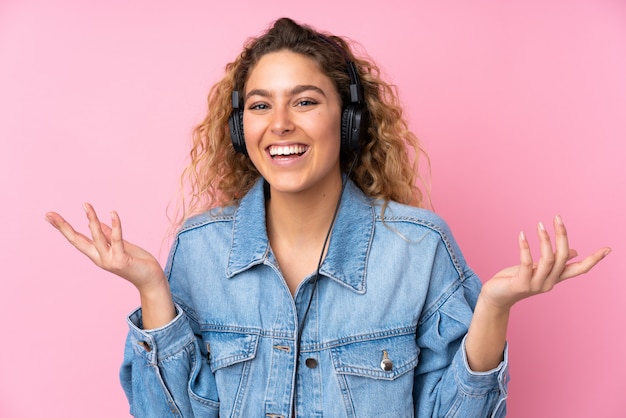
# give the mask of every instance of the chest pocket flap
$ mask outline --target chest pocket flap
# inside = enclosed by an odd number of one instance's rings
[[[204,335],[210,366],[213,372],[222,368],[253,359],[256,355],[259,337],[257,334],[250,334],[230,332],[209,332]]]
[[[417,366],[419,351],[413,334],[380,338],[346,344],[331,349],[334,366],[337,373],[342,374],[359,376],[385,380],[393,380],[407,372],[412,370]]]

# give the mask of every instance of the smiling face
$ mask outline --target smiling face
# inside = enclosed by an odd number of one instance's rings
[[[317,195],[339,190],[341,186],[341,175],[339,158],[340,150],[341,105],[339,96],[331,79],[321,72],[315,61],[303,55],[287,51],[280,51],[264,55],[250,73],[245,89],[243,125],[247,151],[253,163],[269,184],[273,193],[296,193],[311,192]]]

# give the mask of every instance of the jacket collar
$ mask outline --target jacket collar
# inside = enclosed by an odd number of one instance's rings
[[[351,180],[347,180],[340,208],[330,240],[327,253],[320,270],[321,274],[359,293],[366,293],[366,265],[374,232],[375,212],[371,202]],[[233,234],[226,276],[230,278],[236,274],[262,263],[269,252],[269,243],[266,230],[265,213],[264,181],[260,179],[242,199],[234,215]]]

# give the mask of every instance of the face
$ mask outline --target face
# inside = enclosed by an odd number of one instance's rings
[[[339,96],[330,78],[323,74],[313,60],[300,54],[286,51],[281,51],[264,55],[250,73],[245,88],[243,126],[248,155],[261,174],[268,182],[273,193],[301,193],[310,192],[317,194],[338,190],[341,186],[341,175],[339,158],[340,150],[341,105]]]

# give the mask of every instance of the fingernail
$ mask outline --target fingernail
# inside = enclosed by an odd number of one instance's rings
[[[612,250],[609,248],[605,250],[603,254],[603,257],[606,257]]]
[[[556,215],[555,217],[555,221],[558,223],[556,224],[563,225],[563,222],[561,217],[559,216],[561,215]]]
[[[83,205],[82,205],[85,212],[88,212],[88,208],[87,203],[83,203]]]
[[[520,231],[519,238],[522,241],[526,241],[526,237],[524,232],[522,231]]]
[[[539,227],[541,231],[545,231],[545,227],[543,223],[543,222],[540,221],[538,224]]]

